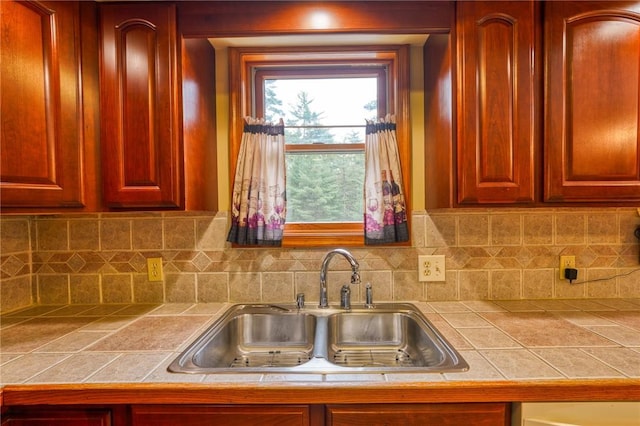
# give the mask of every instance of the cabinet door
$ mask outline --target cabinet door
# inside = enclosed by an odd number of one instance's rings
[[[640,197],[640,6],[637,2],[545,2],[546,113],[545,122],[545,201],[638,202]]]
[[[132,426],[198,426],[213,425],[238,426],[304,426],[310,424],[309,406],[285,406],[275,405],[271,406],[132,406]]]
[[[462,425],[485,426],[507,426],[509,422],[509,406],[505,403],[478,403],[456,404],[380,404],[358,405],[327,405],[327,426],[388,426],[392,425],[413,426],[458,426]]]
[[[0,1],[0,30],[2,34],[2,47],[0,51],[1,134],[0,139],[0,197],[2,207],[51,208],[82,207],[84,203],[83,184],[83,122],[80,79],[79,3],[73,2]]]
[[[177,64],[177,37],[175,5],[162,3],[146,4],[119,4],[101,5],[101,133],[104,197],[106,206],[114,208],[173,208],[182,206],[181,177],[183,173],[180,142],[179,78]]]
[[[497,2],[457,2],[458,95],[457,152],[458,204],[492,203],[532,203],[536,197],[536,158],[539,133],[536,129],[540,86],[535,68],[536,40],[539,36],[538,11],[539,3],[531,1]]]
[[[3,415],[2,426],[109,426],[112,424],[110,411],[101,409],[92,410],[50,409],[34,409],[32,412],[25,411],[18,413],[10,413]]]

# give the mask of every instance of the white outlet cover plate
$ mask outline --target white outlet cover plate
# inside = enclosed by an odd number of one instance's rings
[[[446,281],[445,255],[418,255],[418,267],[419,281],[426,282],[441,282]]]

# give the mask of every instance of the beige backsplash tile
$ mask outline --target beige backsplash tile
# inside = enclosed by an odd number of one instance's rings
[[[262,274],[262,294],[261,301],[266,302],[281,302],[284,300],[295,301],[294,286],[294,274],[290,272],[269,272]]]
[[[99,239],[99,225],[97,221],[85,219],[81,219],[77,220],[69,220],[69,250],[92,250],[94,251],[99,250],[100,237]]]
[[[165,294],[164,301],[171,303],[182,303],[191,302],[196,300],[196,278],[195,274],[189,273],[183,274],[166,274],[165,279]],[[162,283],[160,282],[160,286],[162,289]],[[160,300],[161,303],[164,300]]]
[[[618,242],[619,229],[618,221],[618,217],[605,213],[592,213],[587,216],[587,227],[588,225],[587,240],[587,244],[614,244]]]
[[[107,303],[290,302],[297,292],[304,292],[308,301],[317,303],[320,263],[329,248],[301,249],[276,248],[254,249],[231,248],[226,241],[228,217],[227,213],[189,212],[134,212],[0,218],[0,246],[2,250],[2,274],[0,282],[0,311],[6,312],[35,303],[60,304]],[[640,297],[640,280],[638,243],[632,232],[640,221],[633,208],[583,208],[497,209],[448,209],[413,212],[413,246],[357,248],[351,250],[359,261],[363,282],[372,282],[376,301],[421,300],[427,301],[474,300],[566,299]],[[417,279],[417,254],[445,254],[447,261],[446,282],[421,283]],[[349,265],[337,257],[329,266],[329,298],[331,303],[338,303],[341,283],[349,278]],[[573,285],[559,278],[558,259],[559,254],[576,255],[579,278]],[[165,281],[150,284],[146,278],[147,257],[163,257]],[[355,286],[351,291],[355,301],[363,301],[364,289]],[[619,274],[611,280],[593,281]]]
[[[42,304],[66,304],[70,302],[69,285],[69,276],[65,274],[42,274],[37,277],[38,287],[38,301]]]
[[[460,215],[458,219],[459,220],[458,229],[458,244],[462,246],[489,246],[489,216],[485,214],[470,214],[468,215]]]
[[[178,218],[173,218],[164,220],[164,239],[165,249],[172,250],[192,250],[196,248],[195,219],[193,218],[182,219]]]
[[[132,278],[130,274],[103,274],[101,284],[102,292],[102,303],[131,303],[133,300]]]
[[[224,273],[202,273],[197,275],[197,302],[209,303],[216,302],[225,302],[229,300],[229,291],[228,274]]]
[[[136,219],[132,220],[132,242],[134,250],[161,250],[164,248],[163,239],[163,221],[159,218],[148,218],[143,219]]]
[[[100,244],[101,250],[131,250],[131,221],[128,219],[104,219],[100,221]]]
[[[555,216],[555,244],[560,245],[578,245],[585,244],[586,240],[586,219],[584,213],[560,213]]]
[[[549,245],[553,244],[553,214],[542,213],[540,214],[527,214],[523,215],[523,243],[526,245]]]
[[[100,303],[100,276],[97,274],[73,274],[69,276],[70,302],[73,304],[93,304]]]
[[[491,244],[494,246],[509,245],[522,245],[522,219],[521,214],[513,213],[511,214],[504,214],[491,216],[491,220],[490,224],[491,228]]]
[[[535,270],[523,270],[523,282],[527,284],[523,286],[523,297],[527,299],[549,299],[553,298],[553,292],[554,270],[544,269],[539,269]]]
[[[491,285],[490,289],[491,299],[497,300],[514,299],[518,299],[522,297],[523,282],[522,278],[523,270],[518,270],[510,269],[508,270],[495,270],[490,272],[490,279]]]

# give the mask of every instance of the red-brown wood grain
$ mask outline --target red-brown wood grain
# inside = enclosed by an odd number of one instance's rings
[[[215,53],[212,45],[205,39],[182,39],[182,112],[184,164],[184,178],[185,210],[207,210],[214,211],[218,209],[217,169],[216,134]]]
[[[537,154],[540,143],[538,136],[538,94],[540,90],[535,58],[539,44],[539,2],[471,2],[457,2],[458,85],[457,156],[457,177],[458,181],[457,202],[461,204],[492,203],[531,203],[536,201]]]
[[[549,2],[545,4],[545,58],[546,64],[545,93],[546,103],[545,126],[545,201],[558,202],[575,201],[640,202],[640,81],[640,5],[636,2],[586,2]]]
[[[110,4],[101,6],[101,123],[102,167],[105,205],[114,208],[176,208],[183,205],[182,179],[183,175],[180,128],[180,92],[178,66],[176,15],[175,4]]]
[[[226,37],[315,33],[397,33],[404,34],[449,32],[454,2],[443,1],[427,2],[402,1],[384,2],[358,1],[312,1],[308,2],[270,1],[266,2],[254,1],[243,2],[225,1],[208,2],[188,1],[179,3],[179,17],[182,33],[188,37]]]
[[[2,47],[0,51],[2,106],[0,157],[1,161],[0,196],[3,208],[21,207],[25,208],[80,208],[84,206],[83,150],[84,146],[82,103],[80,80],[80,47],[79,4],[74,2],[28,2],[4,1],[0,3],[1,13]]]
[[[388,426],[392,425],[415,426],[456,426],[463,425],[486,426],[506,426],[510,424],[510,405],[505,403],[468,403],[464,404],[384,404],[368,405],[364,404],[346,405],[327,405],[327,426]]]

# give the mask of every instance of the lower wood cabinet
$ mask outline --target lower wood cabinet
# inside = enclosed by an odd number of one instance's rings
[[[392,426],[396,425],[409,426],[458,426],[462,425],[485,426],[508,426],[510,421],[510,404],[504,403],[449,403],[445,404],[366,404],[344,405],[326,405],[326,426]]]
[[[39,406],[4,407],[1,426],[198,426],[213,425],[236,426],[376,426],[427,426],[431,425],[444,426],[472,425],[477,426],[509,426],[511,403],[444,403],[432,404],[422,403],[394,404],[324,404],[224,405],[169,405],[163,404],[100,406],[89,407],[80,405],[55,407]]]
[[[198,426],[203,425],[248,426],[252,425],[269,426],[301,426],[312,425],[310,407],[306,405],[277,405],[263,406],[231,405],[165,406],[145,405],[143,406],[133,406],[131,412],[131,426]]]
[[[112,413],[110,409],[63,408],[51,408],[29,407],[30,408],[12,409],[7,413],[2,415],[2,426],[110,426],[114,424],[112,417]]]

